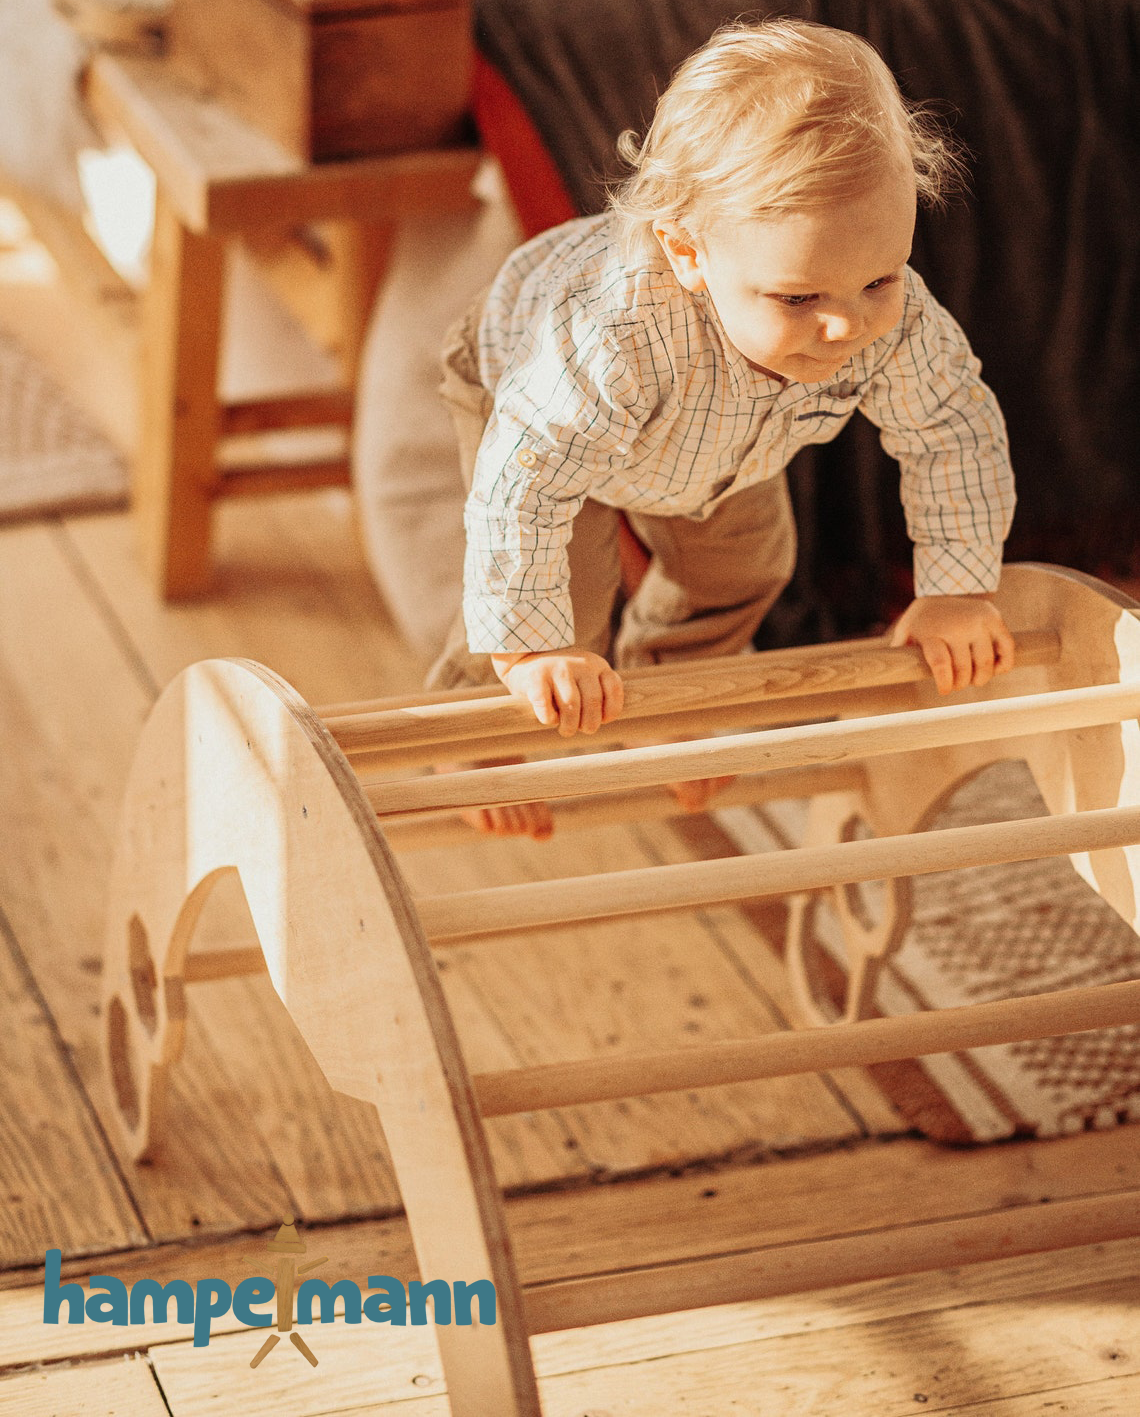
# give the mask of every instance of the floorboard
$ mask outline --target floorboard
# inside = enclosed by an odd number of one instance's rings
[[[169,1411],[150,1365],[144,1357],[130,1357],[111,1362],[92,1363],[72,1368],[53,1368],[0,1379],[0,1410],[15,1417],[169,1417]]]

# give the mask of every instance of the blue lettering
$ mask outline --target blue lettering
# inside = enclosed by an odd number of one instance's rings
[[[458,1325],[472,1325],[471,1298],[476,1297],[479,1301],[479,1323],[484,1324],[494,1324],[496,1320],[496,1307],[497,1297],[494,1284],[489,1280],[483,1279],[469,1284],[464,1281],[456,1281],[454,1285],[455,1321]]]
[[[254,1314],[249,1306],[253,1303],[264,1303],[273,1298],[275,1291],[275,1284],[266,1277],[252,1277],[241,1281],[233,1295],[233,1313],[241,1322],[253,1326],[269,1326],[274,1321],[270,1314]]]
[[[84,1295],[82,1286],[77,1283],[60,1284],[62,1255],[60,1249],[52,1249],[45,1253],[44,1307],[43,1322],[53,1324],[59,1324],[59,1309],[65,1299],[68,1305],[68,1324],[82,1324],[84,1320]]]
[[[339,1293],[345,1300],[345,1322],[358,1325],[361,1321],[361,1296],[359,1287],[354,1281],[346,1280],[338,1281],[331,1287],[322,1279],[307,1279],[299,1288],[297,1300],[297,1323],[313,1323],[312,1306],[314,1297],[319,1300],[321,1322],[332,1322],[335,1317],[335,1299]]]
[[[371,1288],[378,1289],[382,1292],[370,1294],[364,1300],[363,1311],[366,1317],[374,1323],[390,1323],[394,1325],[402,1326],[406,1324],[406,1301],[404,1287],[398,1279],[387,1275],[368,1276],[368,1283]]]
[[[93,1322],[105,1323],[110,1322],[117,1326],[126,1326],[128,1322],[128,1294],[126,1286],[122,1281],[114,1277],[105,1275],[92,1275],[90,1287],[94,1290],[96,1286],[107,1291],[105,1295],[92,1293],[86,1303],[86,1312]]]
[[[425,1284],[418,1281],[410,1281],[408,1288],[408,1293],[412,1324],[426,1324],[428,1320],[426,1309],[426,1301],[429,1293],[433,1299],[435,1323],[439,1325],[451,1325],[451,1290],[446,1281],[436,1280]]]
[[[210,1278],[197,1281],[196,1292],[193,1347],[208,1346],[210,1335],[210,1322],[213,1317],[220,1317],[229,1311],[232,1293],[229,1285],[219,1279]]]
[[[133,1325],[146,1323],[145,1302],[147,1297],[151,1297],[153,1321],[157,1323],[167,1323],[167,1311],[171,1297],[175,1298],[178,1323],[189,1324],[193,1322],[194,1310],[194,1292],[190,1284],[183,1280],[175,1280],[164,1286],[149,1277],[132,1284],[130,1295],[130,1320]]]

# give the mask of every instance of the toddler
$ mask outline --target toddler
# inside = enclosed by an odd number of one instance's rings
[[[916,597],[893,630],[892,643],[919,645],[940,692],[984,683],[1012,666],[1013,640],[992,600],[1015,502],[1003,419],[962,331],[908,266],[917,200],[937,201],[957,161],[925,116],[907,108],[886,65],[869,45],[852,34],[805,22],[783,20],[723,29],[683,64],[662,96],[643,143],[626,133],[619,146],[633,170],[602,215],[577,219],[539,236],[513,253],[484,298],[453,331],[445,355],[444,393],[455,414],[468,493],[464,609],[429,680],[435,688],[500,680],[562,734],[590,733],[622,712],[621,667],[743,651],[794,568],[795,537],[783,469],[802,446],[832,440],[857,408],[880,429],[882,445],[901,465],[901,494],[914,551]],[[650,555],[648,571],[622,605],[617,523],[622,512]],[[482,812],[483,829],[546,835],[551,821],[542,803]],[[688,783],[675,789],[687,807],[701,806],[709,787]]]

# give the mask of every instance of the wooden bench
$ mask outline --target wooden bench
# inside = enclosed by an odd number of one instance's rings
[[[470,186],[480,155],[474,146],[461,146],[311,165],[182,82],[159,60],[103,54],[94,57],[85,83],[88,101],[104,134],[124,136],[156,173],[157,195],[151,270],[141,309],[140,428],[132,494],[141,550],[149,575],[164,598],[198,594],[209,587],[211,510],[219,498],[349,483],[348,454],[314,462],[227,465],[227,442],[235,437],[298,428],[351,429],[356,368],[367,320],[384,272],[393,227],[411,215],[462,211],[474,207]],[[232,404],[220,403],[217,388],[226,243],[242,237],[255,246],[312,223],[325,223],[341,269],[353,272],[340,298],[342,388]]]

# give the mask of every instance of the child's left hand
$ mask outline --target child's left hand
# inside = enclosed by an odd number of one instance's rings
[[[914,644],[920,648],[931,671],[940,694],[974,685],[981,688],[995,675],[1013,668],[1015,649],[1013,638],[996,606],[984,595],[919,597],[915,599],[895,625],[890,641],[892,647]]]

